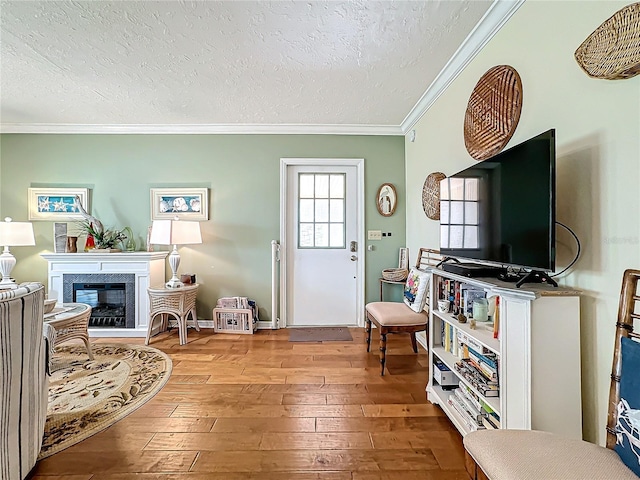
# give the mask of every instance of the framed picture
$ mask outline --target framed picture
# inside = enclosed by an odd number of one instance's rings
[[[410,269],[409,268],[409,249],[405,247],[399,249],[399,257],[398,268]]]
[[[66,221],[82,220],[83,218],[76,205],[76,196],[78,196],[82,207],[88,212],[90,212],[89,203],[89,189],[85,188],[28,188],[29,220],[43,220]]]
[[[391,216],[395,212],[397,203],[397,197],[396,190],[394,184],[386,183],[382,184],[378,190],[376,197],[376,205],[379,213],[383,216]]]
[[[172,219],[176,217],[184,220],[201,221],[208,220],[208,188],[151,188],[151,220],[166,219]]]

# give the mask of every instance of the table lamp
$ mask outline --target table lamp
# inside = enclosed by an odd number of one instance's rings
[[[0,290],[5,289],[14,289],[18,287],[14,280],[9,276],[17,261],[9,249],[10,246],[31,246],[35,245],[35,241],[33,227],[30,222],[13,222],[10,217],[6,217],[4,222],[0,222],[0,246],[4,246],[4,250],[0,256],[0,272],[2,276],[0,283]]]
[[[177,276],[177,272],[180,261],[180,256],[177,250],[177,245],[196,244],[202,244],[202,239],[200,227],[200,222],[190,221],[183,221],[177,219],[173,220],[154,220],[150,237],[150,243],[162,245],[173,245],[173,249],[169,256],[169,261],[172,271],[172,278],[164,285],[168,288],[179,288],[184,286]]]

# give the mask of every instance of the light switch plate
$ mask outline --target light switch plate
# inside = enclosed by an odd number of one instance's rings
[[[382,238],[382,234],[381,230],[369,230],[368,233],[368,240],[381,240]]]

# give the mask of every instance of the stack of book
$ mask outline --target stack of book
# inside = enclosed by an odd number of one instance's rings
[[[488,379],[485,375],[472,364],[470,359],[462,359],[455,364],[454,367],[457,372],[484,397],[499,397],[499,385],[498,381]]]
[[[486,428],[483,423],[483,416],[481,411],[478,407],[477,402],[473,401],[471,396],[468,395],[468,390],[465,388],[456,388],[453,393],[449,395],[448,402],[457,412],[464,422],[468,430],[473,431]]]

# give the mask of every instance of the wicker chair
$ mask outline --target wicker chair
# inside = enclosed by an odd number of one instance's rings
[[[638,281],[640,277],[640,270],[626,270],[624,274],[619,305],[609,399],[606,448],[584,441],[565,438],[551,433],[532,430],[483,430],[470,433],[463,440],[466,453],[466,468],[472,480],[502,480],[547,479],[580,480],[587,479],[630,480],[639,478],[627,468],[613,449],[616,444],[615,426],[616,422],[616,408],[620,400],[621,348],[621,337],[640,338],[639,334],[633,332],[633,320],[640,317],[634,310],[640,301],[638,290]]]
[[[366,318],[367,346],[367,352],[370,352],[372,323],[376,325],[380,336],[380,354],[381,374],[383,376],[386,363],[386,335],[394,333],[410,333],[413,352],[418,353],[415,332],[426,331],[427,327],[428,314],[424,310],[418,314],[402,302],[385,302],[381,301],[368,303],[365,308]],[[438,250],[420,248],[415,268],[424,269],[429,266],[434,266],[442,260]]]
[[[59,318],[55,317],[51,320],[44,320],[55,329],[55,348],[63,343],[71,340],[78,339],[84,343],[90,361],[94,359],[89,339],[88,326],[92,311],[91,306],[84,304],[76,304],[81,310],[78,314],[70,313]],[[70,311],[75,312],[77,308]]]
[[[154,319],[160,315],[161,321],[160,331],[165,331],[168,327],[169,316],[176,318],[179,334],[180,345],[187,344],[187,324],[189,315],[196,331],[200,330],[197,319],[196,310],[196,301],[198,284],[193,284],[178,288],[148,288],[148,292],[150,303],[150,309],[148,330],[145,342],[145,345],[149,345]]]

